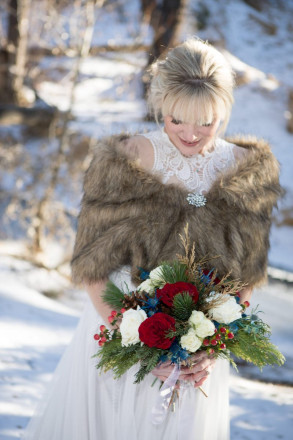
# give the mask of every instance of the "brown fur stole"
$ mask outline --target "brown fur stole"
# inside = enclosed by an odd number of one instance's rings
[[[149,271],[163,261],[170,261],[176,258],[176,254],[183,253],[182,245],[179,235],[184,233],[184,227],[188,222],[190,241],[195,243],[196,254],[198,258],[219,256],[210,263],[222,277],[231,271],[231,277],[239,279],[252,287],[265,281],[272,209],[281,193],[279,182],[279,165],[266,142],[252,137],[246,138],[239,137],[228,140],[251,151],[243,161],[218,178],[206,195],[207,203],[202,207],[191,206],[186,199],[188,191],[173,184],[163,184],[159,177],[144,170],[120,150],[126,137],[121,136],[102,141],[97,147],[91,164],[86,174],[84,184],[84,193],[72,263],[73,280],[77,283],[92,283],[108,277],[110,273],[123,265],[131,265],[133,282],[138,282],[139,267]]]

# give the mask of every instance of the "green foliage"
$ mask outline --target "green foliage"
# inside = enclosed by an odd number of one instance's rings
[[[166,333],[166,337],[170,339],[174,337],[174,336],[179,338],[187,333],[188,330],[190,326],[189,326],[188,322],[178,321],[176,321],[175,326],[175,331],[171,330]]]
[[[116,310],[120,310],[123,306],[124,294],[115,284],[110,281],[109,281],[106,286],[106,290],[104,291],[102,295],[103,301]]]
[[[140,345],[139,343],[125,347],[121,345],[121,339],[116,338],[103,345],[99,351],[95,356],[100,358],[96,368],[101,369],[105,372],[112,369],[115,379],[119,378],[133,366],[140,362],[140,367],[135,376],[136,378],[135,383],[138,383],[143,380],[146,375],[155,368],[158,363],[163,350]]]
[[[190,316],[192,312],[192,311],[196,309],[196,305],[193,300],[191,295],[186,292],[183,292],[178,294],[174,296],[172,311],[175,317],[176,318],[182,321],[187,321]]]
[[[125,347],[121,345],[121,339],[113,339],[104,344],[96,355],[100,360],[96,367],[101,369],[106,372],[112,368],[114,375],[115,379],[121,377],[125,372],[139,361],[138,354],[139,344],[136,344]]]
[[[174,261],[173,263],[163,263],[161,266],[161,271],[164,281],[163,285],[167,283],[171,283],[170,284],[178,282],[188,282],[188,276],[186,272],[186,265],[185,265],[178,261]]]
[[[281,352],[279,351],[277,347],[270,342],[268,336],[260,332],[258,333],[249,333],[242,327],[237,333],[235,338],[227,345],[230,350],[235,356],[244,360],[252,363],[262,369],[263,366],[268,365],[281,365],[284,363],[285,359]]]
[[[134,383],[138,383],[142,381],[146,375],[152,371],[157,365],[159,362],[160,357],[163,352],[163,350],[161,350],[154,348],[143,346],[141,352],[141,365],[139,371],[135,374],[136,379]]]

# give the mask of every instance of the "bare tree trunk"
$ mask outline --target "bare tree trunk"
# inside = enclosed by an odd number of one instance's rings
[[[34,238],[33,249],[36,252],[41,251],[43,247],[44,229],[46,228],[47,220],[48,204],[52,198],[55,189],[58,183],[59,172],[61,167],[64,162],[65,157],[68,147],[68,127],[71,117],[71,113],[74,103],[74,93],[79,80],[79,76],[82,60],[88,56],[90,50],[95,20],[95,0],[88,0],[85,6],[86,10],[86,21],[85,30],[82,39],[72,78],[68,110],[63,116],[62,127],[59,146],[55,159],[51,162],[50,179],[48,186],[43,197],[39,202],[36,215],[36,222]],[[104,0],[100,0],[101,5]]]
[[[12,80],[12,76],[10,72],[10,66],[13,66],[15,62],[15,54],[16,48],[18,44],[19,39],[18,24],[18,9],[17,0],[9,0],[8,7],[8,19],[7,46],[1,50],[0,60],[1,62],[0,83],[1,93],[1,102],[5,104],[14,102],[14,94]]]
[[[157,5],[152,14],[150,23],[154,30],[155,36],[153,44],[150,50],[148,65],[149,65],[156,59],[164,53],[167,49],[175,44],[178,35],[178,31],[181,23],[182,16],[182,12],[186,2],[185,0],[163,0],[162,4],[157,1]]]
[[[145,72],[143,76],[144,93],[146,95],[150,77],[149,79],[148,67],[170,47],[176,45],[180,28],[182,22],[183,12],[186,5],[186,0],[153,0],[149,1],[145,0],[141,0],[141,5],[144,21],[148,21],[154,30],[154,40],[149,52],[148,62],[145,68]],[[151,118],[147,115],[147,119]]]
[[[0,76],[1,98],[1,102],[4,104],[10,104],[23,105],[25,104],[22,90],[24,82],[27,53],[28,39],[28,27],[29,13],[31,4],[31,0],[9,0],[8,5],[8,20],[7,47],[1,50],[0,59],[2,67]]]
[[[29,16],[31,5],[31,0],[19,0],[19,20],[18,27],[19,37],[18,44],[15,56],[15,62],[13,76],[13,84],[12,84],[16,99],[17,105],[26,105],[26,101],[23,95],[23,90],[24,80],[26,73],[27,52],[28,46],[29,22]]]

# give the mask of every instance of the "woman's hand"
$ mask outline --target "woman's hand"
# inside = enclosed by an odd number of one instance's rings
[[[190,382],[194,384],[194,387],[200,387],[208,377],[214,366],[216,359],[208,355],[206,351],[201,351],[189,358],[189,362],[193,365],[191,367],[185,366],[181,366],[180,371],[179,380],[182,380]],[[164,363],[152,370],[152,374],[156,376],[159,379],[164,382],[170,375],[174,368],[174,364],[169,361]]]
[[[213,356],[208,355],[207,351],[201,351],[189,358],[189,362],[192,367],[184,366],[181,367],[181,372],[179,378],[181,380],[187,381],[193,383],[195,388],[201,386],[205,381],[211,372],[214,367],[216,360]]]

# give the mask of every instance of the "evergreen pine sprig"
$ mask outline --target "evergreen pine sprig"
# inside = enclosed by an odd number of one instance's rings
[[[148,373],[149,373],[156,367],[159,362],[161,355],[163,352],[163,350],[160,350],[149,347],[144,347],[147,348],[146,352],[144,348],[144,353],[141,354],[140,365],[140,367],[138,371],[135,375],[136,379],[134,383],[138,383],[142,381]]]
[[[190,316],[192,312],[192,311],[196,309],[196,305],[193,300],[192,296],[185,292],[178,294],[174,297],[172,311],[174,315],[174,317],[182,321],[187,321]]]
[[[100,359],[96,367],[103,370],[105,372],[109,370],[113,370],[114,375],[115,379],[121,377],[125,372],[139,361],[139,355],[138,350],[141,344],[137,344],[131,345],[126,347],[121,345],[121,339],[117,338],[103,345],[99,351],[95,356],[99,357]]]
[[[167,283],[171,284],[177,282],[189,282],[188,275],[186,270],[186,266],[178,261],[176,261],[172,263],[164,263],[160,266],[162,275],[163,283],[163,285]]]
[[[113,282],[109,281],[108,281],[106,285],[106,290],[104,291],[102,295],[103,301],[116,310],[120,310],[123,306],[124,294]]]
[[[256,334],[253,343],[252,340],[252,335],[248,333],[243,329],[242,329],[237,332],[235,339],[228,346],[229,350],[237,357],[246,361],[252,363],[261,369],[266,365],[277,365],[281,366],[285,362],[285,358],[275,345],[270,342],[268,337],[264,335],[260,334]]]

